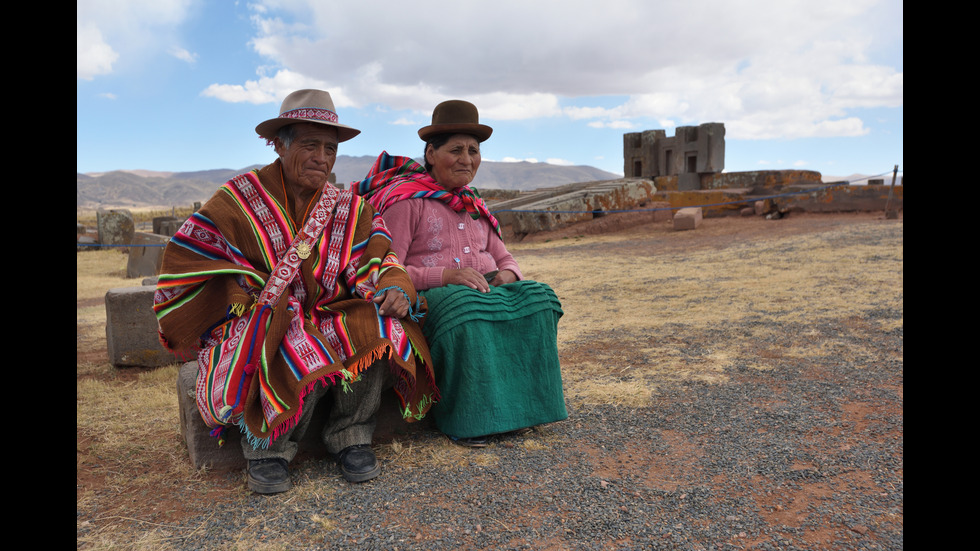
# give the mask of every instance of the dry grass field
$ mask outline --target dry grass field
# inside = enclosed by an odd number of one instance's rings
[[[612,400],[634,406],[646,405],[659,382],[693,379],[723,383],[725,369],[737,362],[748,362],[753,369],[773,369],[782,356],[809,357],[842,353],[827,342],[815,349],[803,334],[791,349],[764,350],[769,334],[729,335],[718,333],[705,340],[705,331],[744,326],[754,319],[776,320],[783,325],[818,325],[821,321],[864,317],[869,305],[881,305],[881,297],[889,297],[888,306],[901,312],[903,281],[901,240],[895,249],[883,249],[870,215],[806,215],[775,221],[753,218],[708,219],[702,228],[692,232],[672,232],[669,223],[646,226],[609,235],[569,237],[512,246],[529,278],[550,282],[562,300],[565,312],[558,338],[571,395],[587,402]],[[600,372],[612,366],[620,375],[615,383],[589,375]],[[882,322],[881,330],[902,329],[901,317]],[[850,223],[859,220],[869,223],[860,234]],[[702,350],[696,355],[689,351],[694,345]],[[895,224],[881,219],[879,225]]]
[[[528,278],[550,283],[561,300],[564,311],[559,327],[559,349],[571,420],[590,411],[653,412],[678,388],[723,389],[735,376],[765,378],[789,366],[844,364],[867,370],[903,363],[903,219],[888,220],[881,213],[793,214],[781,220],[742,218],[706,219],[698,230],[677,232],[667,223],[645,223],[593,234],[588,224],[508,244]],[[175,388],[176,366],[154,369],[117,369],[107,363],[103,297],[108,289],[140,284],[125,278],[126,256],[118,250],[77,252],[77,547],[88,549],[183,549],[208,526],[205,503],[237,508],[250,499],[240,474],[193,471],[179,437]],[[497,464],[509,449],[491,447],[478,457],[435,438],[414,442],[394,442],[378,448],[388,471],[400,472],[420,466],[454,472]],[[279,534],[275,544],[259,545],[265,525],[243,523],[237,538],[216,548],[308,548],[299,535]],[[310,478],[277,502],[286,511],[297,511],[304,499],[331,500],[339,480]],[[559,443],[563,436],[546,428],[519,443],[525,453],[565,446],[588,447],[589,442]],[[324,538],[339,529],[329,511],[301,512]],[[796,548],[818,548],[837,537],[814,530],[812,535],[786,536]],[[874,515],[882,525],[903,522],[893,511]],[[649,478],[653,459],[629,455]],[[549,549],[575,548],[574,540],[556,540]],[[900,376],[888,389],[901,398],[904,389]],[[683,486],[684,473],[674,472],[670,484]],[[855,408],[847,413],[861,420],[870,415]]]

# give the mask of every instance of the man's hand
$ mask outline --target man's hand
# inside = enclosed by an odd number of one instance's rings
[[[379,314],[400,319],[404,318],[408,313],[410,309],[410,304],[407,298],[399,291],[394,289],[390,289],[381,294],[374,296],[373,302],[379,304]]]
[[[442,276],[442,281],[443,285],[453,284],[466,286],[481,292],[489,292],[489,284],[483,274],[472,268],[461,268],[459,269],[444,269]]]

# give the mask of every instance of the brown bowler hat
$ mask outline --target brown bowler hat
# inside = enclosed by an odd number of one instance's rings
[[[422,128],[417,132],[423,141],[434,135],[448,133],[460,133],[473,135],[480,142],[484,141],[489,138],[492,132],[492,128],[485,125],[479,124],[479,117],[477,107],[471,103],[461,100],[448,100],[437,105],[433,112],[431,125]]]
[[[274,139],[279,129],[287,125],[302,122],[321,124],[338,128],[338,143],[348,140],[359,134],[360,130],[338,123],[338,118],[330,94],[325,91],[310,89],[305,89],[290,93],[282,102],[279,116],[260,123],[255,130],[260,136],[269,140]]]

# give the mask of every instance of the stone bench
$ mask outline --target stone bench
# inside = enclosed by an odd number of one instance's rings
[[[241,431],[231,426],[226,432],[224,445],[219,447],[217,439],[211,436],[198,411],[195,398],[198,367],[196,361],[183,364],[180,368],[177,381],[178,402],[181,435],[187,446],[191,462],[196,469],[205,468],[216,470],[244,468],[245,462],[241,452]],[[412,423],[407,423],[402,419],[394,389],[387,389],[382,396],[382,401],[376,419],[377,423],[372,444],[383,444],[418,431],[436,430],[431,417]],[[326,411],[329,406],[329,398],[318,402],[314,418],[299,444],[298,461],[309,457],[324,458],[330,456],[320,438]]]

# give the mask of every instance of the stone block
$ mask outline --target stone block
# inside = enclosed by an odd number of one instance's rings
[[[186,220],[187,219],[174,219],[170,220],[166,220],[161,222],[159,231],[155,231],[154,233],[158,233],[167,236],[172,236],[176,234]]]
[[[660,201],[655,202],[650,202],[643,206],[643,208],[651,209],[653,219],[651,220],[654,222],[668,222],[672,220],[673,214],[673,210],[670,202]]]
[[[246,467],[241,451],[241,432],[236,427],[229,427],[226,432],[224,445],[219,446],[217,439],[213,437],[199,414],[196,403],[196,382],[198,367],[196,361],[184,363],[180,368],[177,382],[178,402],[181,435],[187,447],[191,463],[197,469],[228,470]],[[401,416],[397,397],[391,388],[382,393],[381,405],[376,416],[376,426],[373,444],[386,444],[401,436],[405,436],[417,431],[435,430],[431,415],[415,423],[406,423]],[[329,454],[320,437],[326,413],[329,408],[329,399],[323,399],[318,403],[308,429],[299,442],[299,450],[296,461],[300,461],[308,457],[328,458]]]
[[[161,268],[165,246],[169,240],[168,236],[142,232],[136,232],[132,240],[133,246],[129,248],[129,256],[127,266],[127,277],[133,278],[158,275]]]
[[[701,176],[697,173],[683,173],[677,175],[678,180],[678,190],[684,191],[697,190],[701,189]]]
[[[163,235],[173,235],[171,234],[164,234],[162,230],[164,222],[170,222],[178,220],[175,216],[161,216],[159,217],[154,217],[152,221],[152,230],[154,234]]]
[[[701,224],[703,215],[701,207],[686,207],[678,210],[673,219],[673,225],[675,230],[688,230],[695,229]]]
[[[107,348],[110,362],[117,367],[157,367],[174,364],[180,361],[174,354],[163,347],[159,340],[158,325],[155,314],[152,309],[155,287],[151,286],[111,289],[105,294]]]
[[[738,215],[741,208],[748,195],[749,190],[742,188],[734,188],[730,189],[723,189],[688,191],[674,191],[658,192],[656,200],[669,202],[675,210],[690,207],[702,208],[702,217],[706,218],[724,216]]]
[[[79,251],[96,250],[98,244],[96,240],[90,236],[84,235],[77,237],[75,250]]]
[[[135,232],[135,224],[132,215],[128,210],[122,209],[116,209],[114,210],[101,210],[97,211],[97,220],[98,242],[104,245],[126,245],[130,243]]]

